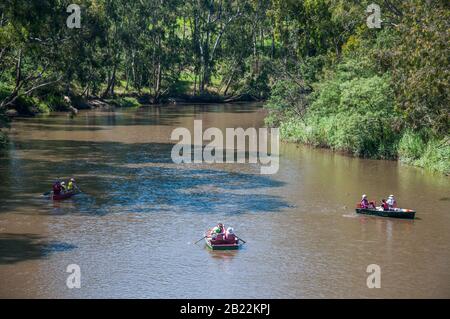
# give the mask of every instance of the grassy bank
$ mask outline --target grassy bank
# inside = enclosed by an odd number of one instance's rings
[[[304,82],[296,81],[289,78],[278,82],[272,90],[272,95],[265,107],[270,111],[265,124],[280,128],[280,133],[283,140],[325,148],[363,158],[398,160],[407,164],[450,175],[450,140],[446,135],[425,127],[411,127],[411,123],[404,117],[405,113],[398,108],[393,85],[393,78],[389,72],[380,72],[367,57],[347,56],[340,63],[324,70],[320,79],[309,84],[312,92],[306,90]]]
[[[450,176],[450,142],[449,138],[425,137],[421,134],[407,131],[392,135],[389,140],[381,140],[371,131],[377,131],[364,126],[364,122],[353,122],[353,124],[346,124],[347,119],[343,121],[338,117],[331,117],[322,119],[315,119],[307,122],[293,118],[280,124],[280,134],[282,139],[286,141],[326,148],[360,157],[380,159],[387,159],[398,160],[406,164],[423,168],[427,170],[440,172]]]
[[[447,175],[450,175],[450,141],[449,137],[440,139],[435,137],[423,137],[427,134],[422,134],[406,131],[400,140],[398,146],[398,152],[399,160],[405,163],[431,170],[442,172]]]

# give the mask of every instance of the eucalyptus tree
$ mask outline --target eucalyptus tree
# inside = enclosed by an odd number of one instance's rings
[[[238,1],[232,0],[228,1],[216,0],[189,0],[185,7],[189,13],[188,19],[191,30],[191,34],[193,53],[196,59],[196,75],[199,79],[199,89],[200,93],[204,92],[206,86],[211,82],[211,73],[217,62],[217,54],[219,50],[223,36],[231,29],[231,25],[238,22],[243,14],[242,7],[242,1]]]
[[[61,1],[53,0],[46,0],[38,2],[5,0],[1,5],[0,10],[1,21],[0,52],[0,64],[2,68],[0,75],[2,86],[10,89],[8,94],[2,96],[0,103],[0,108],[7,108],[13,105],[19,97],[32,95],[36,91],[45,87],[60,82],[64,74],[60,69],[57,62],[60,58],[59,54],[64,46],[66,46],[70,38],[63,26],[65,22],[65,7]]]

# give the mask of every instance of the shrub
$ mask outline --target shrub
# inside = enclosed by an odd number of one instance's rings
[[[107,100],[107,102],[118,107],[140,107],[141,104],[140,104],[136,98],[132,97],[119,97],[121,98],[110,99],[112,100]]]
[[[403,135],[399,142],[398,153],[399,151],[399,157],[402,161],[410,163],[418,159],[423,155],[426,145],[420,135],[409,130],[407,130]]]
[[[450,175],[450,144],[448,139],[439,140],[437,139],[431,139],[427,144],[424,152],[422,156],[416,161],[415,165],[431,170],[441,172],[447,175]]]
[[[427,141],[424,140],[427,138],[424,132],[413,132],[408,129],[403,135],[399,143],[399,158],[402,162],[428,169],[434,171],[438,171],[448,175],[450,174],[450,145],[448,138],[441,139],[434,137],[428,137]]]

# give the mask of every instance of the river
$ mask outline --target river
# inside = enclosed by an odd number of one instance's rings
[[[450,178],[394,162],[360,159],[293,144],[281,143],[280,171],[273,175],[261,175],[257,164],[174,164],[169,156],[174,142],[169,139],[175,127],[193,128],[193,119],[203,119],[203,127],[262,127],[265,113],[258,104],[186,105],[127,109],[82,111],[73,119],[63,113],[16,120],[11,127],[9,148],[0,157],[0,298],[333,298],[450,298]],[[394,193],[400,206],[417,209],[416,220],[401,220],[356,215],[353,208],[363,192],[376,201]],[[237,234],[247,242],[240,251],[217,252],[208,250],[202,242],[195,244],[205,229],[219,221],[234,227]],[[54,179],[75,176],[84,193],[65,201],[53,202],[40,195],[48,190]],[[366,268],[371,264],[379,265],[381,270],[381,288],[368,289]],[[69,264],[78,264],[81,272],[81,288],[69,289],[66,284]]]

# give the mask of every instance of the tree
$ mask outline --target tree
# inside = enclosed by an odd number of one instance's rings
[[[201,94],[205,91],[205,86],[209,84],[211,79],[211,73],[215,65],[217,58],[217,54],[223,35],[230,29],[230,25],[242,16],[240,5],[240,1],[226,1],[226,2],[214,0],[190,0],[190,18],[189,16],[194,53],[197,59],[196,63],[197,65],[196,72],[199,77],[199,90]]]
[[[449,107],[450,102],[448,91],[450,84],[449,62],[450,50],[448,44],[450,25],[449,27],[450,15],[448,2],[440,2],[414,1],[416,2],[403,5],[401,19],[395,31],[397,38],[393,51],[394,55],[393,64],[393,84],[395,88],[397,105],[404,113],[407,124],[415,130],[429,127],[437,134],[442,136],[448,134],[450,128]]]

